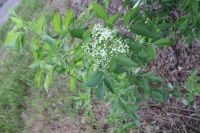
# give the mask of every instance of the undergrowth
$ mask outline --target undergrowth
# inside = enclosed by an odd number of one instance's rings
[[[24,53],[20,53],[13,51],[8,50],[1,47],[0,48],[0,132],[3,133],[8,133],[21,132],[23,129],[24,124],[22,119],[21,116],[22,112],[24,109],[24,103],[26,92],[29,87],[31,83],[31,71],[28,71],[29,58],[26,58],[30,56],[29,55]],[[15,11],[20,14],[21,14],[22,18],[28,20],[29,20],[34,16],[38,15],[38,12],[40,12],[44,6],[44,1],[36,0],[22,0],[19,4]],[[4,25],[0,26],[0,46],[2,45],[6,35],[13,25],[10,21],[7,21]]]
[[[23,128],[23,124],[21,118],[21,112],[23,109],[24,96],[26,92],[27,88],[27,83],[29,83],[29,76],[30,76],[27,68],[25,64],[26,64],[26,60],[24,60],[24,58],[17,54],[12,52],[8,52],[5,59],[1,59],[0,76],[0,132],[4,133],[4,132],[8,133],[13,132],[17,132],[21,131],[21,128]]]

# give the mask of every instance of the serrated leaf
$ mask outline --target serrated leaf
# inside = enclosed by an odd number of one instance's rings
[[[80,49],[76,50],[73,56],[73,61],[75,62],[79,61],[79,58],[80,60],[83,56],[83,52],[84,52],[82,48],[78,48]]]
[[[146,47],[145,50],[148,56],[148,59],[151,60],[156,60],[156,48],[154,47],[152,46],[154,45],[150,45]]]
[[[55,32],[60,33],[62,32],[62,19],[60,14],[58,13],[57,12],[54,16],[53,21],[53,27]]]
[[[147,99],[151,96],[150,95],[149,92],[150,94],[150,87],[148,81],[146,79],[142,79],[143,83],[142,86],[144,90],[143,94],[146,100]]]
[[[41,16],[40,17],[37,21],[36,23],[37,27],[36,26],[37,32],[41,33],[45,33],[44,32],[46,28],[46,20],[44,16],[43,15]]]
[[[131,19],[132,19],[137,15],[139,11],[139,7],[138,6],[136,7],[131,9],[126,13],[124,17],[124,22],[126,26],[127,24],[127,27],[129,23]]]
[[[90,37],[91,33],[90,29],[86,30],[83,34],[83,39],[85,40]]]
[[[141,126],[141,122],[140,121],[136,119],[135,121],[134,119],[134,124],[136,127],[140,127]]]
[[[131,26],[131,31],[139,35],[143,35],[143,36],[151,38],[156,39],[160,37],[161,37],[161,33],[156,31],[157,30],[152,28],[154,27],[151,27],[145,24],[141,23],[136,23],[132,25]]]
[[[23,24],[23,20],[17,17],[10,17],[11,21],[12,21],[18,24]]]
[[[130,2],[130,0],[125,0],[123,4],[123,7],[126,7]]]
[[[129,129],[134,126],[134,123],[133,122],[129,122],[123,125],[123,130],[125,130]]]
[[[84,84],[85,85],[88,87],[94,87],[98,85],[103,77],[104,74],[103,71],[99,71],[95,72],[91,79],[89,81]]]
[[[120,97],[118,101],[121,108],[123,110],[128,113],[129,113],[129,108],[125,101],[125,100]]]
[[[137,67],[138,65],[133,61],[129,58],[125,56],[117,56],[116,59],[121,65],[128,67]]]
[[[76,90],[76,86],[77,80],[76,76],[72,76],[70,80],[70,90],[74,92]]]
[[[104,82],[106,86],[109,90],[110,92],[114,93],[114,92],[111,80],[108,74],[105,74],[104,77]]]
[[[163,96],[160,92],[156,91],[151,91],[151,94],[152,98],[160,102],[163,102]]]
[[[144,78],[142,78],[141,82],[142,82],[141,86],[142,85],[144,90],[148,92],[150,91],[150,88],[148,80]]]
[[[105,21],[107,21],[109,19],[109,15],[108,14],[105,10],[100,4],[96,3],[94,3],[93,6],[93,10],[96,16],[101,19]]]
[[[116,22],[120,15],[120,13],[116,13],[116,14],[110,17],[109,18],[108,23],[112,25]]]
[[[5,45],[6,46],[11,47],[15,47],[16,45],[17,39],[19,38],[20,34],[19,32],[14,32],[12,31],[8,33],[4,43]]]
[[[36,87],[41,88],[41,83],[43,74],[43,70],[41,69],[39,69],[35,75],[35,79],[34,79],[36,86]]]
[[[152,72],[148,72],[141,75],[143,76],[143,77],[148,79],[153,82],[155,82],[162,83],[163,81],[163,80],[160,76],[154,75],[156,74]]]
[[[105,86],[103,81],[101,81],[101,83],[97,86],[99,87],[95,88],[94,92],[96,97],[100,99],[102,99],[104,97],[105,93]]]
[[[123,65],[118,62],[117,61],[116,66],[113,72],[116,73],[121,73],[126,72],[126,68],[124,67],[123,66]]]
[[[154,42],[153,43],[158,46],[160,47],[165,46],[170,46],[174,44],[174,40],[170,39],[166,39],[163,38],[159,39]]]
[[[113,58],[112,58],[109,64],[109,66],[108,70],[111,72],[115,70],[117,63],[116,65],[116,60]]]
[[[46,35],[42,36],[43,41],[45,41],[49,43],[50,44],[54,45],[56,42],[56,40],[49,35],[48,34],[44,34]]]
[[[52,82],[53,66],[49,66],[49,70],[46,76],[44,86],[44,87],[47,92]]]
[[[74,38],[76,38],[83,39],[83,35],[85,31],[85,29],[72,29],[74,30],[70,30],[70,35]]]
[[[16,45],[17,50],[18,49],[22,49],[24,45],[25,39],[25,34],[20,34],[20,35],[17,40]]]
[[[65,20],[65,27],[67,32],[69,30],[69,26],[74,22],[74,18],[75,16],[73,10],[68,10]]]
[[[156,76],[153,72],[147,72],[149,73],[145,73],[143,76],[146,78],[147,78],[152,81],[157,82],[163,82],[163,80],[160,76]]]

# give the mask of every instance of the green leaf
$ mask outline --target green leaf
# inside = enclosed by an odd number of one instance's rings
[[[48,73],[47,73],[44,85],[45,90],[48,91],[50,84],[51,86],[52,81],[53,67],[54,66],[50,66]]]
[[[107,13],[103,7],[99,4],[98,3],[94,3],[93,6],[93,10],[96,16],[105,21],[108,21],[109,17],[108,13]]]
[[[150,91],[150,88],[148,80],[144,78],[142,78],[140,82],[143,84],[141,84],[143,88],[146,92],[148,92]]]
[[[151,94],[152,98],[160,102],[163,102],[163,95],[158,91],[151,91]]]
[[[159,39],[154,42],[153,43],[158,46],[160,47],[165,46],[170,46],[174,44],[174,40],[170,39],[166,39],[163,38]]]
[[[149,72],[144,74],[143,73],[143,77],[147,78],[152,81],[157,82],[163,82],[163,80],[160,76],[156,76],[153,72]]]
[[[120,97],[118,101],[121,108],[123,110],[128,113],[130,113],[129,110],[130,112],[129,107],[128,105],[127,105],[125,100]]]
[[[134,123],[133,122],[129,122],[123,125],[123,130],[126,130],[131,128],[134,127]]]
[[[37,27],[36,26],[37,31],[39,34],[44,33],[44,32],[46,28],[46,20],[44,16],[43,15],[41,16],[40,17],[37,21],[36,23]]]
[[[42,36],[43,41],[45,41],[49,43],[50,44],[54,45],[56,42],[56,40],[49,35],[48,34],[44,34],[46,35]]]
[[[58,13],[57,12],[54,16],[53,21],[53,27],[55,32],[60,33],[62,32],[62,19],[60,14]]]
[[[198,73],[197,69],[194,69],[191,74],[186,81],[186,87],[187,91],[188,91],[186,95],[187,95],[187,98],[190,103],[191,103],[193,102],[195,97],[200,93],[200,85],[198,83],[200,79],[200,77],[197,75]]]
[[[72,29],[74,30],[70,30],[70,35],[74,38],[76,38],[83,39],[83,35],[85,31],[85,29]]]
[[[110,17],[109,18],[108,22],[111,26],[112,25],[116,22],[120,15],[120,13],[116,13],[116,14]]]
[[[88,87],[94,87],[98,85],[102,78],[104,74],[103,71],[99,71],[95,72],[91,79],[87,82],[83,85],[86,85]]]
[[[126,7],[130,2],[130,0],[125,0],[123,4],[123,7]]]
[[[141,121],[136,119],[135,121],[134,119],[134,125],[137,127],[141,127]]]
[[[125,56],[117,56],[116,59],[119,63],[125,66],[130,67],[137,67],[137,64],[129,58]]]
[[[83,52],[84,52],[82,48],[80,48],[76,50],[73,56],[73,61],[76,62],[80,60],[83,56]]]
[[[135,18],[139,11],[139,6],[136,7],[131,9],[125,14],[124,18],[124,22],[127,27],[128,25],[132,18],[133,20],[134,16]]]
[[[114,93],[114,92],[111,80],[108,74],[105,74],[104,77],[104,82],[106,86],[109,90],[110,92]]]
[[[85,40],[90,37],[91,33],[90,29],[86,30],[83,34],[83,39]]]
[[[21,33],[17,32],[12,31],[8,33],[4,43],[5,45],[6,46],[11,47],[15,47],[16,45],[17,39],[19,38],[20,34]]]
[[[70,80],[70,90],[74,92],[76,90],[76,86],[77,80],[76,76],[72,76]]]
[[[124,67],[123,66],[123,65],[118,62],[117,61],[116,66],[113,72],[117,74],[117,73],[120,74],[118,73],[122,73],[126,72],[127,69]]]
[[[35,79],[34,79],[36,86],[36,87],[41,88],[41,84],[43,73],[43,69],[39,69],[35,75]]]
[[[145,50],[148,56],[149,61],[150,60],[154,60],[155,62],[156,58],[156,48],[152,45],[150,45],[146,47]]]
[[[116,59],[114,58],[112,58],[109,64],[109,66],[108,70],[111,72],[115,70],[117,64],[116,63]]]
[[[150,91],[151,87],[150,89],[150,84],[147,78],[141,78],[138,80],[138,84],[140,85],[141,92],[145,99],[148,99],[150,96]]]
[[[23,47],[25,42],[25,34],[20,34],[20,35],[17,40],[16,46],[14,46],[18,49],[21,49],[21,51]]]
[[[120,64],[116,59],[117,58],[114,58],[110,61],[108,71],[111,72],[117,73],[121,73],[125,72],[126,68],[122,67],[124,66]]]
[[[23,24],[23,20],[17,17],[10,17],[11,21],[15,22],[17,24]]]
[[[74,18],[75,16],[73,10],[69,9],[71,10],[68,10],[65,20],[65,26],[67,32],[69,30],[69,26],[74,22]]]
[[[100,99],[102,99],[104,97],[105,93],[105,86],[103,81],[101,81],[101,83],[97,86],[99,87],[95,88],[94,92],[96,97]]]
[[[131,31],[139,35],[143,35],[144,36],[155,39],[161,37],[161,33],[156,31],[157,30],[152,28],[154,27],[151,27],[145,24],[141,23],[136,23],[132,25],[131,26]]]

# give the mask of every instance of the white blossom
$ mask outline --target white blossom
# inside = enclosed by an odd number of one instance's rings
[[[91,38],[88,41],[84,43],[85,51],[86,53],[92,57],[94,63],[94,67],[97,68],[100,66],[104,67],[102,68],[107,68],[112,58],[120,54],[124,54],[128,53],[129,49],[129,47],[126,43],[126,40],[122,39],[121,37],[117,37],[117,30],[112,30],[100,24],[97,24],[93,26]]]

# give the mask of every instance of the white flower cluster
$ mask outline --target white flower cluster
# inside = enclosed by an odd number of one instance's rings
[[[92,56],[94,62],[95,68],[98,68],[100,66],[107,68],[109,63],[113,57],[118,55],[128,53],[129,49],[129,47],[126,43],[126,40],[122,39],[121,37],[117,37],[117,30],[112,30],[100,24],[95,24],[92,30],[92,35],[90,39],[86,44],[86,48],[85,48],[88,55]]]

